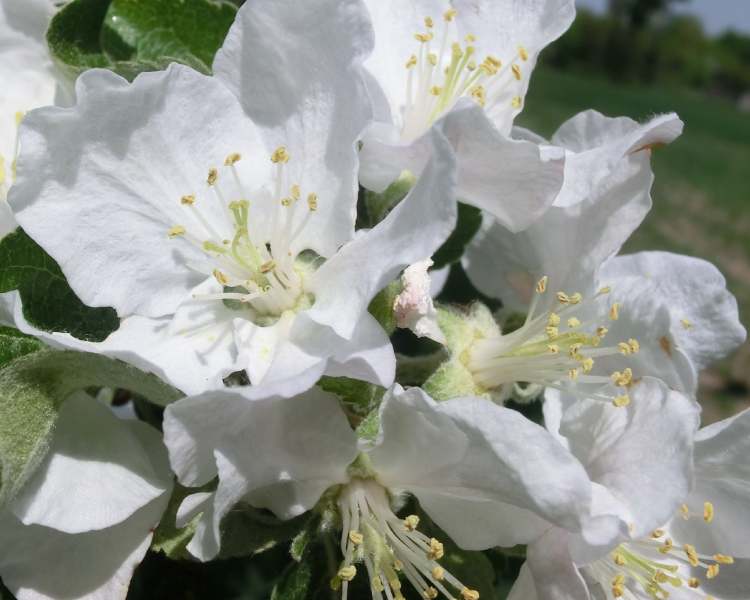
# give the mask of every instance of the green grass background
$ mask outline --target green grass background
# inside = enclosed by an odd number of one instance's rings
[[[678,252],[707,259],[717,265],[727,278],[729,287],[738,299],[741,318],[746,327],[750,324],[750,157],[750,114],[743,114],[727,101],[676,88],[658,86],[622,85],[606,80],[539,67],[534,73],[525,109],[517,123],[548,137],[566,120],[580,111],[593,108],[609,116],[627,115],[639,121],[664,112],[676,111],[685,123],[685,132],[674,144],[654,151],[653,163],[656,179],[653,191],[654,207],[644,223],[625,246],[625,253],[650,249]],[[699,396],[704,406],[704,421],[709,422],[729,416],[750,405],[750,350],[746,345],[702,375]]]

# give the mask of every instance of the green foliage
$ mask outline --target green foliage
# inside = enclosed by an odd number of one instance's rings
[[[14,329],[0,326],[0,367],[13,360],[20,357],[40,350],[45,348],[44,344],[38,340],[30,336],[25,335]]]
[[[475,207],[461,203],[458,203],[458,215],[456,227],[444,244],[439,248],[433,257],[434,264],[433,269],[439,269],[445,266],[459,261],[463,255],[466,247],[479,230],[482,222],[482,215],[480,210]]]
[[[20,229],[3,238],[0,242],[0,292],[18,291],[22,301],[24,317],[34,326],[47,331],[65,332],[81,339],[97,342],[103,340],[120,326],[115,310],[108,308],[91,308],[82,303],[71,289],[57,263]]]
[[[48,350],[40,350],[19,357],[3,365],[0,372],[0,508],[13,498],[41,462],[48,449],[60,405],[73,392],[95,386],[104,386],[128,389],[158,404],[165,405],[179,398],[182,394],[151,375],[146,374],[131,366],[99,355],[74,352],[59,352]]]
[[[162,553],[171,559],[178,560],[190,559],[190,555],[186,548],[195,531],[195,527],[201,515],[197,516],[183,528],[176,527],[176,516],[179,508],[186,497],[194,493],[205,491],[204,488],[199,489],[187,488],[175,482],[170,500],[163,516],[154,533],[151,550]]]
[[[390,283],[373,298],[368,307],[368,311],[373,315],[387,333],[390,335],[394,332],[397,326],[393,308],[396,297],[401,292],[403,288],[400,281],[397,280]]]
[[[140,72],[162,69],[172,62],[179,62],[209,74],[213,59],[234,19],[236,7],[233,3],[211,0],[74,0],[64,6],[53,18],[47,33],[47,39],[52,56],[72,77],[89,68],[98,67],[108,68],[131,80]]]
[[[273,589],[270,600],[313,600],[336,599],[340,596],[330,586],[331,578],[336,570],[338,558],[333,558],[338,549],[327,534],[315,542],[307,544],[299,562],[291,562],[280,576]],[[351,595],[353,599],[359,596]]]
[[[318,386],[330,393],[337,395],[346,408],[355,416],[363,417],[367,415],[378,406],[385,392],[384,388],[363,381],[342,377],[333,377],[325,376],[318,382]]]

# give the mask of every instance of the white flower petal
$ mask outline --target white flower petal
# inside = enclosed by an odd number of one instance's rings
[[[327,257],[353,235],[357,195],[357,160],[355,143],[371,114],[370,103],[360,69],[362,59],[372,46],[372,33],[363,6],[354,0],[323,0],[312,3],[271,0],[255,0],[240,8],[236,19],[215,59],[213,72],[239,99],[247,113],[264,131],[264,136],[271,147],[286,145],[292,158],[288,165],[293,180],[304,190],[315,192],[319,198],[318,210],[303,231],[305,246]]]
[[[155,450],[166,456],[164,448],[159,442],[159,434],[142,423],[127,423],[120,420],[108,409],[86,394],[77,394],[66,401],[61,409],[50,449],[44,461],[19,496],[13,500],[10,509],[22,523],[40,525],[66,533],[75,534],[112,527],[128,519],[133,513],[165,493],[171,486],[168,467],[157,470],[148,451]],[[141,444],[140,436],[151,436],[148,449]],[[145,432],[134,435],[132,427],[145,428]]]
[[[414,332],[418,337],[426,337],[442,344],[446,344],[446,339],[437,322],[437,313],[432,299],[431,280],[428,270],[433,262],[430,258],[416,262],[405,269],[401,277],[402,290],[395,298],[393,308],[397,326],[401,328],[407,328]]]
[[[603,272],[615,285],[621,280],[636,279],[631,286],[636,289],[628,295],[642,294],[654,304],[658,303],[668,308],[671,318],[671,334],[677,347],[688,356],[698,371],[725,356],[745,341],[746,332],[739,319],[737,301],[727,289],[726,281],[717,268],[705,260],[663,252],[642,252],[636,254],[616,257],[607,264]]]
[[[114,306],[120,315],[138,314],[154,317],[171,314],[192,288],[206,278],[188,268],[186,263],[203,261],[205,254],[185,237],[168,238],[168,229],[179,224],[207,235],[189,207],[181,205],[182,196],[207,191],[207,169],[221,163],[232,151],[248,156],[267,155],[257,130],[244,113],[236,98],[219,81],[173,63],[166,71],[140,74],[132,84],[106,70],[90,70],[77,79],[77,104],[70,109],[44,108],[27,115],[21,127],[22,154],[18,163],[18,178],[10,193],[10,202],[23,228],[57,260],[77,294],[90,306]],[[271,164],[269,160],[253,161],[250,190],[265,183]],[[201,206],[218,223],[223,217],[220,201]]]
[[[544,520],[578,530],[590,502],[589,482],[581,465],[557,443],[551,435],[516,412],[477,398],[462,398],[438,404],[416,387],[404,392],[396,392],[385,398],[381,410],[382,437],[370,456],[382,482],[387,486],[409,490],[417,496],[427,512],[462,547],[474,549],[529,542],[547,527]],[[472,514],[472,519],[466,519],[465,514]]]
[[[380,224],[354,239],[320,267],[313,277],[312,290],[315,296],[315,304],[307,313],[310,318],[322,324],[329,325],[341,338],[350,338],[360,317],[375,294],[398,275],[401,270],[410,264],[433,254],[452,232],[456,219],[455,184],[455,160],[449,144],[438,131],[431,134],[434,151],[429,164],[419,181],[403,201],[398,204]]]
[[[526,562],[520,568],[519,574],[508,595],[507,600],[538,600],[539,596],[537,594],[533,576]]]
[[[553,527],[538,540],[528,546],[526,563],[533,578],[535,591],[538,597],[543,600],[586,600],[590,598],[588,589],[570,554],[569,546],[568,533]]]
[[[698,424],[699,407],[685,396],[673,390],[657,379],[645,377],[630,389],[631,404],[623,409],[601,401],[583,400],[571,406],[564,414],[560,432],[568,439],[570,450],[583,464],[592,480],[608,488],[632,513],[632,535],[636,538],[647,534],[667,521],[687,495],[692,483],[692,440]]]
[[[295,375],[316,363],[316,357],[301,357],[296,348],[289,340],[289,334],[297,316],[292,311],[285,311],[274,325],[260,326],[243,319],[236,319],[234,326],[234,338],[238,353],[238,366],[245,369],[252,384],[256,385],[264,381],[277,381]],[[291,354],[290,360],[284,360]]]
[[[6,512],[0,516],[0,532],[3,542],[0,552],[0,576],[7,587],[20,600],[56,600],[63,598],[74,600],[125,600],[133,572],[143,558],[151,542],[153,531],[165,510],[169,495],[164,494],[140,509],[119,525],[98,531],[76,534],[69,534],[37,525],[24,526],[12,515]]]
[[[214,492],[199,492],[187,496],[183,501],[178,508],[175,519],[175,526],[179,528],[186,527],[193,518],[205,511],[208,507],[214,495]]]

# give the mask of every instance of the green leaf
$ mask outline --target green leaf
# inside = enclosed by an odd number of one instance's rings
[[[189,65],[205,73],[210,73],[210,68],[215,54],[220,47],[236,14],[236,6],[228,2],[205,0],[112,0],[103,23],[101,40],[105,51],[115,61],[127,61],[164,63],[166,59]]]
[[[466,247],[479,230],[482,222],[482,213],[478,208],[458,202],[458,215],[456,227],[444,244],[436,252],[433,257],[434,264],[432,269],[439,269],[445,266],[459,261],[463,254]]]
[[[309,511],[290,520],[282,521],[269,512],[257,509],[247,504],[239,503],[223,519],[220,527],[221,535],[221,550],[219,558],[231,558],[251,555],[265,551],[275,546],[279,543],[292,540],[306,525],[312,516]]]
[[[176,523],[177,512],[184,499],[193,493],[205,491],[211,484],[198,489],[185,487],[175,482],[170,500],[163,516],[154,534],[151,547],[151,551],[160,552],[174,560],[188,560],[191,556],[185,548],[193,536],[197,522],[200,518],[199,514],[186,526],[182,528],[177,528]]]
[[[35,338],[26,335],[14,329],[0,326],[0,368],[6,363],[21,356],[41,350],[46,347],[43,343]]]
[[[355,413],[351,416],[364,417],[378,407],[385,392],[384,388],[364,381],[341,377],[332,377],[326,376],[321,378],[318,384],[323,390],[336,395],[350,412]]]
[[[398,295],[404,289],[399,279],[390,283],[373,298],[368,307],[368,311],[376,319],[386,332],[391,336],[396,329],[397,325],[393,307],[395,300]]]
[[[336,553],[340,551],[328,534],[323,534],[315,542],[307,544],[299,562],[294,562],[288,565],[279,578],[271,595],[271,600],[338,600],[340,593],[333,590],[330,583],[340,558]],[[350,598],[357,598],[360,596],[350,593]]]
[[[91,308],[82,303],[71,289],[57,263],[23,231],[19,229],[0,240],[0,292],[18,290],[22,300],[24,317],[35,327],[48,331],[66,332],[80,339],[97,342],[103,340],[119,327],[119,320],[113,308]]]
[[[74,0],[67,4],[54,15],[47,32],[47,40],[52,56],[73,76],[88,68],[110,66],[110,61],[102,51],[99,36],[103,21],[111,0]]]
[[[41,350],[13,360],[0,368],[0,508],[15,496],[43,459],[49,446],[59,408],[64,400],[73,392],[91,387],[103,386],[127,389],[163,406],[182,397],[181,393],[155,377],[124,363],[100,355],[66,351]]]
[[[395,181],[383,192],[379,194],[369,190],[361,189],[361,206],[358,207],[358,227],[364,227],[368,228],[373,227],[383,220],[388,214],[400,201],[404,199],[414,185],[416,179],[412,173],[404,171],[400,177]]]

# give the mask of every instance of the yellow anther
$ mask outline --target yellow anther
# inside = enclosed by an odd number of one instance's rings
[[[599,289],[597,296],[598,295],[605,295],[610,293],[611,291],[611,287],[609,286],[605,286]]]
[[[444,21],[449,22],[453,21],[454,19],[457,15],[457,10],[453,9],[447,9],[443,15],[443,17]]]
[[[613,556],[613,562],[619,566],[623,566],[627,563],[626,562],[625,558],[619,553],[615,553]]]
[[[276,164],[281,163],[286,163],[290,160],[290,156],[285,146],[280,146],[271,154],[271,161]]]
[[[712,503],[707,501],[708,502],[704,502],[703,518],[706,523],[711,523],[714,518],[714,507]]]
[[[430,586],[422,593],[423,597],[427,600],[433,600],[437,598],[438,596],[438,592],[434,587]]]
[[[479,600],[480,596],[478,591],[474,590],[464,587],[461,591],[461,596],[463,600]]]
[[[550,313],[547,320],[547,324],[550,326],[556,327],[560,325],[561,319],[559,315],[555,313]]]
[[[625,576],[622,574],[617,574],[612,580],[612,593],[615,598],[623,597],[625,588]]]
[[[683,518],[684,519],[686,520],[690,518],[690,512],[689,508],[686,504],[682,503],[680,507],[680,511]]]
[[[527,61],[529,57],[527,50],[523,46],[519,46],[518,49],[518,54],[521,60],[523,61]]]
[[[382,581],[380,577],[376,576],[372,578],[371,583],[373,589],[378,592],[383,592],[385,589]]]
[[[583,295],[577,292],[569,296],[569,300],[570,304],[575,305],[580,304],[583,299]]]
[[[318,206],[318,199],[317,194],[313,193],[310,193],[307,198],[307,203],[310,211],[313,212],[317,210]]]
[[[416,55],[412,54],[407,61],[405,65],[407,69],[409,69],[417,65],[417,59]]]
[[[430,94],[434,96],[439,96],[442,92],[442,88],[439,86],[435,85],[430,88]]]
[[[340,579],[348,582],[353,580],[356,575],[357,570],[354,565],[349,565],[344,567],[340,568],[337,574]]]
[[[293,202],[293,198],[289,197],[283,197],[280,202],[282,206],[287,207],[289,207]]]
[[[470,93],[471,97],[483,108],[486,104],[486,93],[485,88],[481,85],[476,85],[471,88]]]
[[[465,36],[465,40],[467,44],[472,44],[476,42],[477,38],[475,35],[470,33]]]
[[[619,319],[619,314],[620,304],[618,303],[614,303],[610,308],[609,313],[609,318],[614,321]]]
[[[522,75],[521,70],[519,66],[515,64],[513,64],[511,68],[513,74],[516,80],[520,81],[522,77]]]
[[[467,63],[466,68],[469,72],[472,72],[476,70],[477,66],[476,62],[472,60]]]
[[[535,288],[537,293],[541,294],[545,292],[547,288],[548,278],[549,277],[545,275],[538,281]]]
[[[590,357],[586,357],[581,360],[582,369],[583,368],[583,373],[588,373],[592,371],[594,364],[594,360]]]
[[[556,344],[550,344],[546,346],[548,350],[551,354],[558,354],[560,349],[558,345]]]
[[[596,335],[597,337],[602,338],[606,336],[609,330],[605,327],[601,326],[596,328]]]
[[[445,576],[445,572],[443,568],[442,567],[438,565],[433,568],[431,572],[432,577],[437,581],[441,581],[443,580]]]
[[[182,205],[192,205],[196,202],[196,198],[195,196],[191,194],[192,195],[185,195],[181,197],[180,201]]]
[[[629,344],[625,342],[622,342],[618,343],[618,348],[620,352],[624,355],[628,355],[632,353],[631,348]]]
[[[361,545],[364,540],[363,534],[354,530],[350,530],[348,536],[349,540],[355,545]]]
[[[236,153],[232,153],[227,156],[224,162],[225,166],[232,166],[236,163],[241,160],[241,156],[240,154],[235,152]]]
[[[185,227],[181,225],[175,225],[168,230],[168,238],[172,238],[184,235],[186,231]]]
[[[522,98],[519,96],[514,96],[511,101],[511,104],[512,108],[516,109],[520,109],[522,106],[522,102],[523,104]]]
[[[559,330],[557,327],[553,326],[546,326],[545,329],[546,334],[550,340],[558,339],[559,335]]]
[[[690,577],[687,581],[687,583],[690,588],[695,589],[699,587],[700,583],[698,579],[694,577]]]
[[[576,328],[580,326],[581,325],[581,321],[577,318],[576,317],[572,317],[567,320],[567,326],[570,328]]]
[[[400,560],[396,559],[394,561],[392,565],[394,570],[397,571],[401,571],[403,568],[403,564]]]
[[[432,32],[428,32],[426,33],[417,33],[414,35],[415,39],[421,43],[426,43],[432,40],[434,36]]]
[[[630,368],[626,368],[621,372],[617,371],[612,374],[612,379],[615,384],[620,387],[625,387],[629,386],[632,382],[632,371]]]
[[[487,76],[492,76],[498,73],[502,65],[501,61],[491,56],[487,56],[481,63],[480,68]]]
[[[627,394],[616,396],[613,400],[613,405],[618,408],[627,407],[630,403],[630,398]]]
[[[721,554],[715,554],[713,557],[716,562],[723,564],[734,564],[734,559],[732,556]]]
[[[434,26],[434,22],[432,18],[428,16],[429,17],[425,17],[424,21],[425,25],[427,28],[431,28]]]
[[[299,184],[295,184],[291,186],[290,191],[290,195],[294,200],[298,200],[300,198],[301,192]]]
[[[651,533],[651,537],[655,539],[659,539],[665,535],[665,531],[662,529],[656,529]]]
[[[579,370],[577,369],[569,369],[568,374],[569,378],[574,381],[578,378],[579,374]]]
[[[572,358],[578,358],[579,356],[579,351],[582,346],[582,343],[574,343],[569,346],[569,356]]]
[[[557,292],[556,297],[559,303],[563,304],[567,304],[570,302],[570,298],[565,292],[559,291],[561,292]]]
[[[693,326],[692,322],[685,318],[684,318],[680,320],[680,322],[684,329],[688,330],[692,328]]]
[[[668,575],[663,571],[662,570],[658,570],[654,573],[653,577],[653,581],[661,584],[665,583],[670,580],[669,579]]]
[[[224,286],[228,285],[229,281],[226,275],[221,271],[217,269],[216,268],[213,272],[214,277],[218,283]]]
[[[699,565],[699,561],[696,550],[694,546],[690,544],[685,544],[683,549],[688,560],[692,567],[696,567]]]
[[[269,272],[273,270],[276,266],[276,264],[274,260],[269,260],[261,265],[260,268],[260,272],[264,274]]]
[[[444,548],[443,544],[436,539],[431,537],[430,542],[429,550],[427,553],[427,557],[431,560],[437,560],[441,559],[444,555]]]
[[[666,538],[664,541],[663,545],[658,548],[659,552],[663,554],[668,554],[673,548],[673,543],[671,539],[672,538]]]
[[[388,583],[392,590],[392,591],[396,591],[401,589],[401,583],[397,576],[392,578],[388,579]]]
[[[419,524],[420,518],[416,515],[411,514],[406,517],[403,522],[405,527],[407,531],[415,531]]]
[[[452,57],[455,61],[463,56],[463,51],[460,44],[456,42],[455,42],[451,45],[451,49]],[[446,68],[446,72],[448,71]]]
[[[433,66],[436,66],[438,63],[438,56],[434,53],[429,53],[428,55],[428,59],[429,63]]]
[[[213,186],[216,182],[218,178],[218,172],[216,168],[210,168],[208,172],[207,181],[208,185]]]
[[[711,564],[707,569],[706,576],[708,579],[712,579],[718,576],[720,569],[720,565],[718,564]]]
[[[634,338],[630,338],[627,342],[630,348],[631,353],[638,353],[640,350],[640,346],[639,342],[635,339]]]

